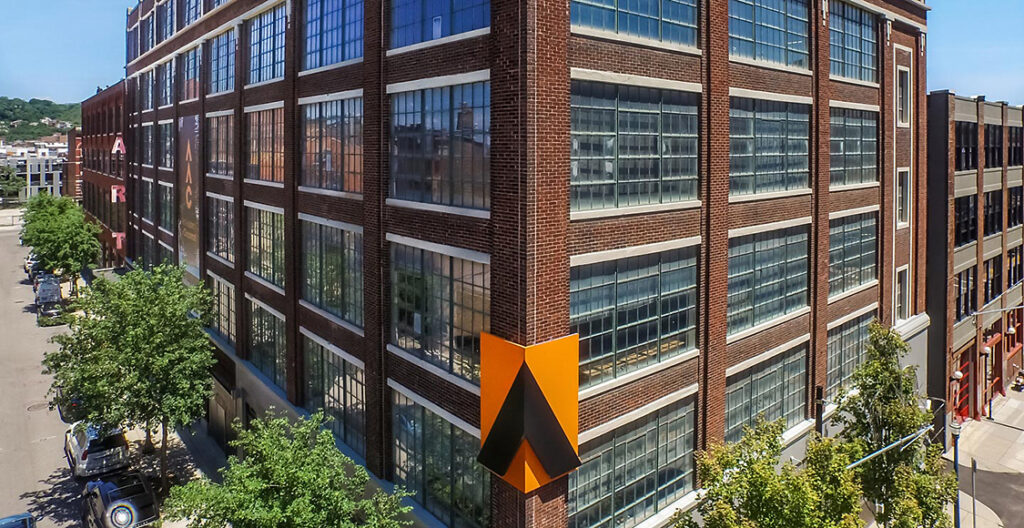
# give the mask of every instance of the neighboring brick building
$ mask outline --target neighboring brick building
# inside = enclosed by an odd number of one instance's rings
[[[120,81],[82,102],[82,128],[77,136],[78,142],[69,146],[69,152],[77,151],[81,161],[81,202],[88,217],[101,227],[100,239],[102,247],[100,263],[103,267],[123,266],[127,248],[125,233],[127,213],[125,182],[127,171],[127,159],[123,137],[125,126],[124,103],[125,86],[124,81]]]
[[[816,386],[832,395],[862,357],[866,325],[874,316],[903,332],[925,377],[928,319],[925,313],[925,4],[917,0],[660,0],[652,16],[577,0],[468,1],[442,5],[377,1],[145,0],[127,15],[128,42],[129,259],[143,267],[165,258],[183,263],[216,293],[217,318],[210,333],[220,350],[209,429],[223,443],[232,417],[247,419],[272,406],[293,413],[325,406],[344,450],[382,479],[401,483],[416,494],[418,516],[430,525],[581,527],[664,523],[674,510],[694,504],[694,451],[714,441],[736,438],[760,411],[788,421],[787,454],[799,457],[814,422]],[[523,496],[475,462],[480,435],[479,334],[485,331],[526,346],[580,332],[579,471]]]
[[[71,197],[81,203],[81,167],[82,149],[81,128],[74,128],[67,133],[68,147],[67,157],[64,163],[63,178],[61,184],[61,195]]]
[[[932,257],[928,266],[928,311],[933,324],[930,359],[933,369],[929,385],[931,395],[948,401],[946,418],[975,419],[988,415],[987,403],[1006,389],[1021,370],[1022,290],[1024,275],[1024,247],[1022,243],[1024,219],[1024,121],[1021,107],[986,101],[984,97],[960,97],[948,91],[936,91],[928,95],[929,131],[929,245]],[[952,378],[957,370],[964,376],[958,382]]]

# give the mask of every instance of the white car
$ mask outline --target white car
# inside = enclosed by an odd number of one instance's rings
[[[90,476],[103,474],[128,467],[130,463],[127,441],[122,431],[118,428],[113,429],[101,438],[100,428],[95,425],[80,421],[71,425],[65,435],[64,451],[73,476],[78,477]]]

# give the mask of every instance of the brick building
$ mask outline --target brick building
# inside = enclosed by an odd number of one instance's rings
[[[210,334],[218,346],[217,384],[209,415],[210,431],[223,443],[231,418],[247,419],[271,407],[295,413],[325,407],[342,449],[378,477],[414,491],[418,517],[431,526],[567,526],[656,525],[694,502],[694,451],[716,440],[735,439],[759,412],[788,421],[787,454],[799,457],[818,411],[812,397],[818,387],[831,397],[861,359],[866,325],[873,317],[898,328],[911,343],[923,377],[929,320],[925,312],[925,4],[917,0],[660,0],[652,14],[582,0],[466,1],[442,5],[372,0],[145,0],[127,14],[128,258],[142,267],[164,259],[181,262],[216,294],[217,317]],[[525,495],[479,466],[481,331],[526,346],[580,333],[579,470]]]
[[[1024,221],[1024,121],[1021,107],[986,101],[984,97],[965,97],[939,90],[928,95],[929,131],[929,244],[933,256],[928,266],[928,311],[933,324],[930,359],[934,369],[930,381],[930,393],[949,402],[946,416],[962,419],[988,416],[987,404],[1006,389],[1021,369],[1022,280],[1024,276],[1024,247],[1021,240]],[[963,375],[959,381],[952,378],[957,370]]]
[[[64,163],[64,167],[61,191],[61,195],[71,197],[77,201],[81,202],[81,159],[82,155],[81,138],[81,128],[75,128],[68,131],[68,150],[66,159]]]
[[[69,146],[69,152],[76,151],[80,161],[80,195],[83,208],[90,219],[101,227],[100,239],[102,248],[100,263],[103,267],[123,266],[127,248],[125,237],[127,211],[125,182],[127,171],[127,156],[123,136],[125,125],[124,105],[125,83],[120,81],[82,102],[82,129],[77,134],[77,142]]]

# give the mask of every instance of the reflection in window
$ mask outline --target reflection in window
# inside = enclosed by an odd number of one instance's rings
[[[809,68],[808,50],[810,25],[808,0],[729,0],[729,31],[730,55],[749,58],[805,69]]]
[[[783,418],[787,429],[805,420],[807,401],[807,345],[800,345],[795,348],[727,378],[725,441],[732,442],[742,438],[744,426],[754,427],[759,415],[768,422]]]
[[[302,298],[329,313],[361,327],[363,319],[363,264],[362,233],[301,219],[302,253]]]
[[[304,44],[302,69],[312,69],[362,57],[363,53],[363,0],[305,0],[301,40]]]
[[[874,182],[878,182],[878,114],[874,112],[839,108],[832,108],[830,118],[830,185],[847,185]]]
[[[743,195],[799,189],[809,188],[809,127],[810,105],[755,99],[734,98],[730,98],[730,194]]]
[[[336,438],[350,447],[361,456],[365,456],[365,381],[363,369],[340,356],[333,351],[307,336],[302,336],[305,375],[304,376],[304,408],[310,411],[322,410],[329,419],[326,425],[334,434]]]
[[[304,105],[300,107],[301,180],[302,186],[357,193],[362,192],[363,156],[362,130],[363,126],[363,98],[352,98]]]
[[[280,108],[249,112],[247,116],[248,125],[246,131],[248,135],[249,157],[246,173],[247,178],[265,181],[281,183],[284,178],[284,110]]]
[[[571,25],[592,28],[637,37],[690,46],[697,46],[698,11],[697,0],[659,0],[618,4],[613,0],[572,0],[571,5]]]
[[[391,36],[391,48],[397,48],[437,39],[490,26],[490,0],[395,0],[392,5]]]
[[[250,329],[249,336],[248,359],[254,366],[280,388],[286,388],[286,329],[284,320],[254,301],[248,300]]]
[[[732,334],[768,321],[808,306],[808,226],[803,226],[733,238],[729,240],[728,311],[728,333]]]

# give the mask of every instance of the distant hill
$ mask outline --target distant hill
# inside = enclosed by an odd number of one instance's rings
[[[79,103],[61,104],[46,100],[33,98],[27,101],[17,98],[0,97],[0,136],[9,141],[28,140],[56,133],[66,133],[71,126],[81,126],[81,108]]]

